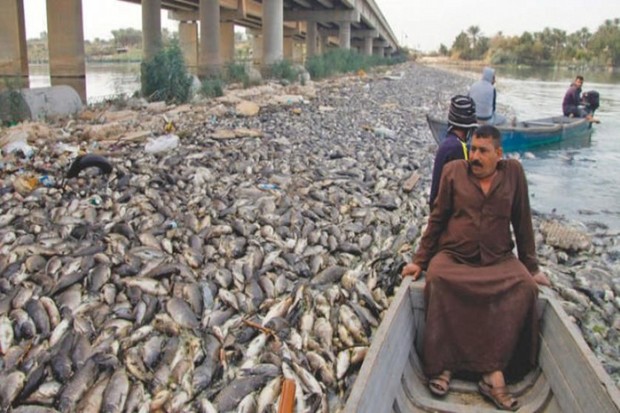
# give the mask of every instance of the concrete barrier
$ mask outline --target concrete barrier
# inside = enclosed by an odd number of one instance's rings
[[[63,116],[76,113],[83,107],[82,102],[78,94],[72,87],[65,85],[60,85],[56,86],[35,88],[26,88],[19,90],[9,90],[5,91],[0,94],[0,120],[7,122],[14,122],[18,121],[43,119],[48,117]]]

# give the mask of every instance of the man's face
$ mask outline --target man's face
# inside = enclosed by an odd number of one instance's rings
[[[583,87],[582,86],[583,82],[581,79],[576,79],[575,81],[575,85],[579,88]]]
[[[473,175],[481,179],[492,175],[496,171],[497,164],[502,157],[503,152],[501,147],[497,148],[494,146],[492,138],[481,138],[474,134],[471,143],[469,158],[469,162]]]

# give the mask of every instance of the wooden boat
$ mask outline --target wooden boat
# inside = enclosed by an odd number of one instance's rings
[[[592,123],[584,118],[576,118],[561,116],[525,121],[519,121],[514,124],[506,123],[496,126],[502,134],[502,145],[505,152],[511,152],[527,150],[549,145],[560,144],[566,142],[589,142],[592,132]],[[444,139],[448,125],[447,120],[433,117],[427,114],[427,121],[435,140],[439,143]]]
[[[344,409],[345,413],[422,412],[462,412],[467,413],[496,411],[495,406],[481,396],[477,389],[477,383],[456,379],[452,380],[449,394],[443,399],[433,397],[427,387],[427,383],[422,371],[419,356],[424,328],[424,300],[423,295],[424,281],[414,281],[408,276],[403,281],[384,319],[373,337],[371,346],[349,396]],[[527,375],[521,382],[509,385],[509,390],[519,398],[521,405],[520,412],[571,413],[620,413],[620,391],[588,347],[576,326],[571,322],[558,301],[551,297],[549,289],[544,288],[538,301],[541,319],[541,345],[538,368]]]

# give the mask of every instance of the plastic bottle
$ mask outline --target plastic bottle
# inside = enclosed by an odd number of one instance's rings
[[[53,178],[47,175],[44,175],[39,177],[39,183],[46,187],[53,187],[54,185]]]
[[[274,190],[279,189],[277,185],[275,184],[268,183],[264,184],[264,183],[258,185],[259,189],[266,190]]]
[[[89,199],[89,203],[94,206],[97,207],[101,206],[102,202],[102,198],[100,196],[96,195]]]

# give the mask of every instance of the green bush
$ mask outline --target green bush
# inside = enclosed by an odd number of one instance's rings
[[[10,126],[28,119],[30,113],[30,109],[22,96],[21,89],[24,86],[19,78],[3,78],[4,86],[3,90],[0,94],[0,120],[6,125]]]
[[[268,72],[269,76],[273,78],[280,79],[285,79],[292,82],[296,79],[299,73],[293,67],[290,61],[286,60],[281,60],[276,62],[269,67]]]
[[[242,83],[247,86],[249,82],[249,77],[246,71],[244,64],[240,63],[230,62],[226,67],[226,77],[227,81],[233,83],[237,82]]]
[[[200,92],[203,96],[212,98],[213,97],[219,97],[224,95],[223,88],[224,83],[220,78],[216,76],[211,76],[213,77],[209,77],[202,81],[201,85]]]
[[[141,63],[141,72],[142,94],[148,101],[159,101],[164,100],[168,103],[184,103],[189,100],[191,92],[192,77],[188,73],[183,57],[182,52],[177,41],[173,41],[170,46],[163,49],[154,57],[149,61]]]

